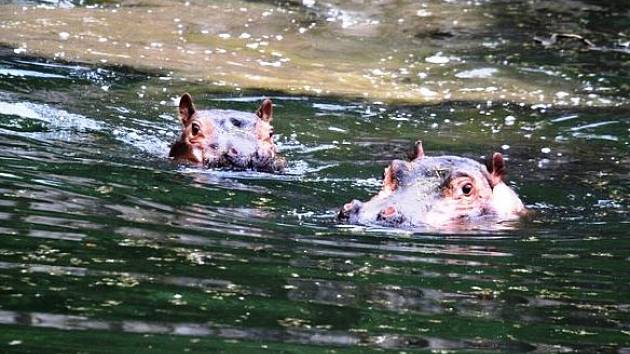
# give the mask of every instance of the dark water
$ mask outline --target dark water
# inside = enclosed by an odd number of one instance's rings
[[[15,54],[11,48],[0,52],[0,351],[41,353],[144,352],[372,352],[581,352],[630,353],[630,195],[630,107],[627,103],[629,55],[619,52],[539,52],[540,48],[524,51],[518,67],[525,80],[537,78],[551,68],[585,83],[601,83],[593,104],[542,106],[507,100],[500,102],[475,101],[405,106],[249,91],[220,93],[201,83],[185,82],[159,72],[63,63]],[[421,233],[340,225],[332,221],[338,207],[352,198],[365,199],[379,190],[382,169],[392,159],[404,156],[412,141],[422,138],[428,155],[453,154],[479,158],[497,150],[508,156],[509,179],[535,215],[512,230],[474,231],[457,234]],[[283,175],[248,172],[206,171],[175,166],[166,157],[168,146],[178,132],[174,99],[185,90],[194,94],[198,106],[254,111],[264,94],[272,97],[276,105],[274,124],[282,154],[291,162]],[[548,56],[545,69],[537,69],[544,53]]]

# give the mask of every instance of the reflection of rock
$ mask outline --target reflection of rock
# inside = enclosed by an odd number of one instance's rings
[[[427,288],[416,288],[381,285],[374,285],[358,286],[350,282],[322,280],[288,279],[289,287],[288,298],[293,301],[300,301],[318,304],[333,305],[343,308],[388,310],[398,313],[410,313],[426,316],[445,314],[457,315],[466,317],[493,320],[499,318],[531,323],[537,323],[549,320],[547,314],[550,308],[555,308],[567,306],[565,302],[534,297],[525,297],[512,294],[504,295],[484,292],[484,289],[469,293],[450,293],[435,289]],[[587,311],[577,311],[566,321],[578,321],[582,318],[591,317]],[[388,338],[388,341],[396,342],[396,339]]]
[[[356,286],[349,283],[320,280],[312,280],[314,281],[305,280],[289,279],[289,283],[292,287],[288,295],[288,299],[295,301],[302,301],[343,306],[347,306],[358,305],[356,290]]]
[[[422,338],[414,338],[406,336],[396,335],[383,335],[381,336],[376,336],[372,338],[372,342],[379,347],[384,348],[425,348],[430,347],[430,341]],[[453,342],[447,343],[443,342],[444,347],[453,347]]]
[[[438,291],[434,290],[406,289],[401,288],[397,289],[380,288],[371,292],[370,299],[366,301],[389,310],[398,311],[409,311],[418,312],[426,314],[434,314],[443,313],[444,309],[440,306],[439,299],[440,295]]]
[[[119,321],[97,320],[82,316],[77,316],[43,313],[23,313],[0,310],[0,325],[17,325],[73,331],[93,330],[111,332],[120,332],[140,334],[159,334],[181,336],[206,337],[215,337],[229,339],[264,341],[277,341],[312,345],[333,346],[346,346],[366,345],[384,348],[425,347],[429,346],[429,341],[422,338],[389,334],[383,334],[373,337],[345,332],[299,329],[278,330],[270,329],[242,328],[201,323],[178,323],[125,320]],[[458,342],[440,341],[441,345],[448,347],[456,347]]]
[[[458,301],[463,304],[464,300],[472,298],[470,296],[454,294],[446,294],[434,289],[404,288],[389,286],[377,286],[359,287],[349,282],[318,280],[289,279],[290,290],[288,294],[288,298],[295,301],[301,301],[342,306],[365,307],[369,306],[399,312],[412,312],[426,314],[435,314],[444,313],[446,308],[453,307],[452,301]]]
[[[46,313],[28,313],[0,310],[0,325],[17,325],[29,327],[54,329],[68,331],[101,331],[105,333],[115,333],[119,332],[146,335],[167,335],[191,337],[215,337],[225,339],[238,340],[282,342],[309,345],[345,347],[358,346],[389,349],[425,349],[436,350],[465,348],[470,349],[481,349],[530,351],[536,347],[524,343],[508,341],[504,342],[478,339],[472,340],[451,340],[439,338],[426,338],[415,336],[390,333],[382,333],[375,335],[369,335],[365,333],[354,333],[346,331],[329,331],[313,329],[286,329],[282,330],[259,328],[243,328],[207,323],[183,323],[131,320],[99,320],[88,317]]]

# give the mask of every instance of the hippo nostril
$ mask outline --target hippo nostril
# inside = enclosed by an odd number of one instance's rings
[[[357,214],[360,209],[362,205],[361,201],[355,200],[351,201],[351,202],[344,204],[337,217],[341,220],[347,220],[353,214]]]
[[[389,224],[394,224],[402,222],[402,218],[395,207],[394,206],[390,206],[380,211],[377,216],[377,220],[380,221],[385,222]]]
[[[391,217],[397,214],[397,211],[395,207],[391,206],[389,206],[381,212],[382,216],[387,218]]]

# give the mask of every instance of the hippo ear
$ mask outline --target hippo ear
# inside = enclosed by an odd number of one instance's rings
[[[414,145],[413,149],[409,155],[411,161],[412,160],[421,159],[425,157],[425,156],[421,140],[419,140],[414,143]]]
[[[385,193],[390,193],[396,190],[397,186],[397,182],[396,180],[391,166],[389,166],[384,169],[383,178],[383,182],[382,191],[387,192]]]
[[[189,123],[191,118],[195,112],[195,108],[192,99],[191,95],[185,92],[180,99],[179,106],[179,116],[182,123],[185,127]]]
[[[504,178],[506,173],[505,166],[505,162],[503,157],[501,153],[495,152],[490,159],[486,160],[486,166],[490,175],[490,180],[492,187],[493,187],[502,182]]]
[[[271,122],[272,118],[273,109],[273,105],[271,100],[267,98],[262,102],[261,106],[257,109],[256,114],[256,115],[264,121],[269,122]]]

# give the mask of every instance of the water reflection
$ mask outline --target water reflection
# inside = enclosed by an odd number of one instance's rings
[[[275,330],[229,327],[224,327],[203,323],[178,323],[133,321],[129,320],[117,321],[95,320],[88,317],[61,315],[46,313],[23,313],[0,310],[0,323],[7,325],[17,325],[64,330],[70,330],[120,331],[128,333],[147,334],[164,334],[182,336],[204,337],[209,336],[228,339],[264,341],[283,341],[283,342],[335,347],[362,346],[390,349],[402,348],[411,349],[446,349],[469,348],[498,350],[507,349],[520,352],[536,348],[522,343],[504,343],[492,341],[456,341],[434,338],[426,338],[384,333],[377,336],[371,336],[344,332],[324,331],[314,329],[294,328],[283,330]]]
[[[439,19],[457,9],[458,3],[400,3],[400,9],[386,2],[373,8],[347,3],[241,3],[231,9],[243,21],[257,9],[272,22],[294,10],[300,18],[287,33],[221,28],[192,23],[181,35],[203,34],[202,39],[188,38],[218,57],[225,74],[235,69],[251,78],[247,64],[280,63],[263,67],[271,78],[277,70],[291,77],[312,63],[291,67],[314,49],[290,57],[291,49],[339,30],[346,53],[328,39],[319,49],[333,49],[346,64],[321,62],[318,71],[340,64],[385,92],[409,79],[422,97],[461,99],[476,99],[430,105],[391,105],[379,101],[272,95],[277,106],[278,145],[291,162],[287,174],[200,170],[173,165],[164,157],[178,125],[173,98],[185,91],[197,92],[204,106],[251,111],[265,92],[228,90],[218,94],[203,83],[181,81],[177,73],[106,68],[16,58],[13,51],[0,50],[0,320],[0,341],[20,350],[42,352],[75,351],[66,345],[73,340],[89,345],[106,335],[111,349],[128,348],[130,342],[169,339],[152,347],[175,351],[201,343],[215,343],[214,351],[266,346],[276,351],[393,349],[401,351],[448,350],[514,352],[622,352],[629,347],[628,261],[628,110],[625,103],[621,53],[563,52],[516,44],[513,34],[480,36],[486,57],[474,59],[468,50],[443,50],[446,41],[456,49],[478,30],[477,10],[492,15],[482,2],[452,25]],[[490,232],[484,229],[455,233],[351,227],[333,222],[336,209],[349,199],[364,199],[379,189],[383,167],[392,159],[404,157],[412,141],[422,137],[433,154],[455,154],[480,159],[498,149],[508,158],[509,180],[535,214],[530,220]],[[409,29],[409,46],[421,47],[421,53],[383,52],[368,39],[392,28]],[[94,10],[76,3],[79,17],[101,10],[107,22],[116,3]],[[506,2],[506,9],[521,16],[523,6],[551,6],[549,2],[525,4]],[[171,54],[168,42],[162,40],[142,51]],[[241,42],[259,47],[243,47],[253,61],[243,61],[235,47]],[[54,42],[73,40],[76,34],[60,28]],[[349,69],[354,53],[367,53],[365,63]],[[339,75],[335,90],[355,82],[352,76]],[[95,37],[94,56],[108,60],[96,46],[114,44]],[[171,12],[164,17],[175,31],[190,18],[175,22]],[[138,6],[131,14],[151,9]]]

